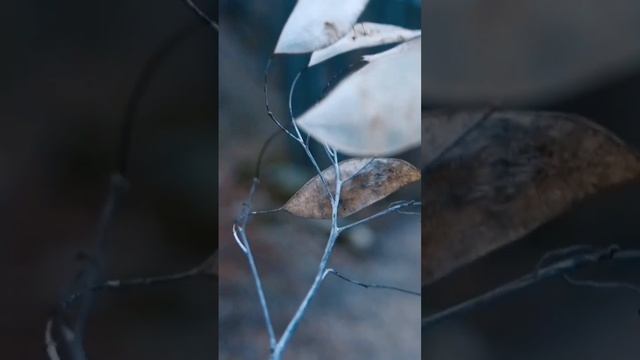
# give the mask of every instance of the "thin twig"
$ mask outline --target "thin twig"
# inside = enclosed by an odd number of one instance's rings
[[[326,155],[329,160],[329,161],[333,162],[335,155],[336,157],[336,152],[330,147],[326,144],[323,144],[323,147]],[[336,160],[337,162],[337,159]]]
[[[251,212],[252,215],[267,214],[280,212],[285,210],[281,207],[279,208],[264,210],[255,210]]]
[[[96,230],[94,255],[92,261],[88,262],[86,267],[81,276],[81,288],[90,287],[101,280],[104,275],[104,249],[106,244],[107,232],[123,195],[127,188],[126,180],[118,174],[111,176],[109,192],[104,203]],[[92,307],[94,298],[93,293],[87,293],[82,299],[78,307],[78,311],[72,326],[72,330],[74,334],[72,342],[68,344],[70,349],[72,359],[81,360],[86,359],[83,343],[85,330],[90,311]]]
[[[72,294],[65,300],[64,307],[67,308],[79,298],[89,292],[95,292],[106,289],[117,289],[127,287],[146,286],[177,281],[200,276],[216,276],[215,268],[217,261],[217,250],[205,260],[197,266],[185,271],[164,275],[148,277],[141,277],[129,279],[115,279],[106,281],[100,284],[98,284]]]
[[[193,34],[195,29],[203,25],[198,24],[196,25],[190,25],[178,31],[169,38],[162,42],[160,45],[146,61],[134,84],[133,89],[129,97],[125,107],[118,151],[118,165],[119,173],[123,176],[127,176],[128,170],[128,163],[130,156],[134,121],[137,117],[144,96],[147,94],[153,79],[156,78],[161,66],[168,57],[170,55]]]
[[[268,88],[268,77],[271,66],[272,65],[273,55],[268,59],[264,72],[264,83],[263,90],[266,110],[267,114],[272,121],[286,134],[293,139],[297,141],[301,141],[302,139],[298,137],[289,131],[280,121],[277,117],[272,111],[269,103]]]
[[[97,223],[94,238],[94,252],[92,257],[80,274],[73,290],[75,293],[80,289],[90,288],[104,281],[104,271],[105,263],[104,256],[107,234],[122,198],[128,187],[126,177],[128,170],[128,163],[130,158],[134,121],[137,116],[140,103],[162,63],[192,32],[195,27],[190,26],[179,31],[161,45],[146,62],[136,81],[131,94],[128,99],[124,112],[119,146],[117,156],[117,170],[111,175],[109,190],[102,207],[100,217]],[[78,297],[79,303],[69,330],[74,336],[63,338],[71,359],[78,360],[83,360],[87,358],[83,345],[85,330],[94,299],[94,292],[87,292]],[[62,301],[58,308],[60,312],[69,310]],[[61,321],[63,314],[58,314]]]
[[[303,300],[277,343],[272,355],[272,360],[281,360],[285,350],[296,331],[311,302],[316,296],[322,282],[335,246],[336,240],[340,233],[340,228],[338,222],[338,215],[342,183],[337,152],[329,149],[332,155],[332,164],[335,170],[335,193],[332,202],[332,214],[331,221],[332,223],[329,238],[319,265],[318,271],[311,286]]]
[[[470,126],[459,136],[456,139],[456,140],[449,144],[429,162],[424,170],[427,172],[438,164],[441,159],[452,149],[456,148],[459,143],[469,134],[477,128],[484,122],[490,118],[494,114],[496,110],[493,106],[487,110]]]
[[[266,300],[257,268],[246,232],[246,226],[249,219],[252,214],[258,214],[252,210],[252,201],[260,178],[255,177],[248,198],[243,205],[240,213],[232,229],[235,240],[247,258],[257,291],[267,330],[269,336],[270,348],[271,352],[275,354],[277,350],[278,342],[276,338]],[[285,127],[271,110],[269,101],[268,82],[268,77],[272,62],[273,56],[271,56],[268,61],[264,73],[264,94],[265,108],[268,116],[278,127],[284,133],[301,145],[319,175],[332,202],[334,201],[334,197],[331,193],[329,186],[325,179],[319,167],[315,158],[309,149],[308,142],[305,142],[293,118],[291,120],[296,133],[295,135]],[[275,135],[272,135],[263,146],[261,151],[256,169],[256,175],[260,174],[260,166],[264,152],[268,144]],[[293,89],[300,75],[298,75],[292,84],[291,88]]]
[[[410,211],[398,210],[396,211],[398,214],[409,215],[417,215],[417,216],[421,215],[421,212],[419,211]]]
[[[292,105],[295,88],[299,79],[305,70],[303,69],[303,70],[298,72],[295,76],[290,87],[288,99],[288,105],[289,115],[292,120],[292,124],[296,130],[297,133],[300,138],[302,137],[298,129],[298,127],[295,121],[295,117],[293,113],[293,105]]]
[[[370,221],[372,220],[388,214],[392,212],[400,212],[400,209],[411,206],[420,206],[421,202],[412,200],[406,201],[399,203],[393,204],[387,208],[379,212],[367,217],[349,224],[345,225],[340,228],[341,231],[347,230],[354,227]]]
[[[234,223],[232,227],[232,231],[234,239],[239,247],[240,247],[242,251],[246,256],[248,251],[244,244],[243,240],[241,239],[240,238],[237,224]]]
[[[367,168],[371,163],[377,159],[378,158],[371,158],[370,160],[354,173],[345,180],[344,181],[345,183],[353,179],[367,169]]]
[[[214,276],[215,274],[210,269],[201,267],[200,266],[183,272],[176,273],[151,277],[144,277],[121,280],[110,280],[101,285],[98,286],[97,289],[113,289],[127,287],[152,285],[176,281],[201,276]]]
[[[267,330],[269,337],[270,348],[272,352],[276,345],[276,338],[262,285],[257,267],[253,255],[248,237],[247,238],[245,229],[251,214],[251,207],[256,190],[260,180],[254,177],[248,198],[243,204],[242,209],[234,225],[234,236],[237,236],[238,244],[241,245],[249,263],[250,268],[256,287]]]
[[[550,260],[560,258],[565,258],[571,255],[574,255],[581,252],[593,251],[593,246],[589,245],[575,245],[550,251],[543,255],[536,265],[536,270],[540,269],[546,264],[550,262]]]
[[[421,296],[420,292],[417,292],[397,287],[393,286],[385,285],[381,285],[373,283],[366,283],[354,280],[349,278],[343,274],[329,267],[325,272],[323,278],[326,278],[327,274],[332,274],[339,278],[348,282],[359,286],[367,289],[370,288],[385,289],[397,291],[417,296]]]
[[[219,27],[217,23],[212,19],[203,11],[191,0],[184,0],[184,1],[197,15],[214,29],[219,32]]]
[[[617,244],[609,247],[586,254],[579,254],[567,259],[561,260],[542,268],[536,270],[515,280],[488,292],[447,309],[428,316],[422,319],[422,327],[431,325],[453,315],[465,312],[526,287],[537,283],[543,280],[562,274],[593,264],[605,261],[613,261],[640,260],[640,250],[619,250]]]
[[[49,357],[49,360],[59,360],[61,359],[58,353],[57,344],[52,334],[53,324],[53,318],[49,318],[46,324],[45,333],[45,344],[47,356]]]
[[[600,289],[627,289],[635,292],[635,293],[640,295],[640,286],[631,283],[618,281],[603,281],[587,280],[575,279],[564,273],[563,277],[569,284],[580,287],[588,287]]]
[[[348,64],[346,68],[344,68],[340,71],[336,72],[329,80],[323,88],[321,92],[322,96],[326,96],[328,93],[334,86],[337,82],[337,80],[343,78],[357,66],[360,67],[366,62],[363,61],[359,61],[357,62]]]
[[[290,87],[288,99],[288,104],[290,119],[296,134],[296,139],[298,143],[302,146],[309,160],[313,166],[317,173],[321,181],[330,200],[333,201],[333,195],[331,191],[328,183],[324,176],[324,175],[311,151],[309,144],[309,136],[307,133],[307,139],[303,141],[303,137],[300,131],[293,113],[293,108],[292,104],[294,91],[298,81],[304,70],[298,72],[294,78]]]
[[[256,176],[253,181],[248,198],[243,204],[241,211],[232,228],[234,239],[245,255],[249,263],[250,269],[255,283],[269,338],[270,349],[274,359],[279,359],[284,347],[280,346],[282,339],[278,341],[275,335],[266,299],[250,245],[245,229],[251,215],[259,212],[252,211],[252,202],[259,181],[260,167],[265,150],[275,135],[272,135],[262,147],[257,164],[256,171]],[[264,94],[265,108],[268,116],[276,125],[279,129],[297,142],[304,148],[305,152],[317,171],[327,191],[327,193],[332,202],[335,200],[331,193],[313,154],[309,151],[308,142],[305,142],[300,132],[295,123],[295,119],[291,118],[296,134],[294,134],[285,127],[271,110],[269,103],[268,81],[268,77],[272,62],[273,56],[271,56],[268,61],[264,73]],[[285,345],[293,331],[288,328],[283,336],[287,335],[285,339]],[[299,77],[298,75],[292,84],[293,89]],[[294,328],[297,327],[297,321],[294,321]],[[338,235],[336,233],[333,242]]]
[[[246,223],[250,215],[263,212],[251,211],[251,202],[258,179],[255,179],[249,195],[249,201],[245,202],[240,215],[233,228],[234,237],[239,246],[247,257],[249,261],[260,299],[269,334],[272,354],[271,360],[281,360],[285,350],[296,331],[310,304],[317,294],[321,284],[326,276],[329,263],[338,237],[342,231],[410,205],[420,205],[420,202],[413,201],[394,204],[388,209],[352,224],[341,227],[338,222],[338,216],[342,186],[346,179],[341,179],[339,159],[337,151],[324,144],[325,151],[333,167],[335,174],[335,191],[332,190],[319,167],[314,155],[310,150],[308,133],[305,140],[297,125],[293,112],[292,100],[296,84],[300,78],[302,71],[295,76],[289,91],[288,107],[292,125],[295,133],[288,130],[270,109],[268,93],[268,75],[273,58],[273,54],[269,59],[265,68],[264,77],[264,85],[265,107],[269,118],[286,134],[300,144],[319,176],[324,186],[332,207],[331,224],[331,229],[324,252],[319,264],[318,271],[310,288],[286,327],[281,337],[273,344],[273,337],[269,317],[269,313],[253,257],[245,231]],[[393,289],[410,293],[418,294],[407,290],[391,287],[379,286],[374,284],[374,287]],[[353,283],[362,286],[367,284],[354,282]],[[276,209],[268,212],[273,212],[281,210]]]
[[[307,143],[303,142],[300,142],[304,149],[305,153],[312,164],[318,175],[324,187],[328,197],[329,197],[330,201],[334,201],[334,196],[330,190],[330,186],[325,178],[323,173],[318,164]]]
[[[256,162],[255,173],[254,177],[260,179],[262,162],[267,150],[273,141],[277,136],[282,134],[281,130],[276,130],[275,132],[271,134],[263,144],[260,150],[257,161]]]

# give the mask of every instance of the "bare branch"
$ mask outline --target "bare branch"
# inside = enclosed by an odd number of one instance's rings
[[[183,280],[190,278],[202,276],[207,276],[216,277],[217,251],[197,266],[186,271],[165,275],[149,277],[142,277],[122,280],[118,279],[109,280],[102,283],[87,288],[72,294],[67,298],[63,304],[64,308],[68,308],[72,303],[87,293],[100,291],[106,289],[115,289],[127,287],[142,286],[148,286],[157,284]]]
[[[134,121],[137,116],[141,101],[164,60],[193,33],[194,25],[181,29],[160,45],[149,58],[143,67],[137,78],[124,110],[121,130],[120,143],[117,149],[117,168],[111,177],[108,191],[102,207],[100,217],[97,223],[94,238],[94,252],[90,260],[80,274],[77,281],[72,288],[72,292],[79,293],[75,296],[79,301],[78,307],[74,319],[70,320],[71,331],[75,335],[70,339],[62,337],[69,350],[71,359],[78,360],[83,360],[87,357],[83,348],[84,332],[94,299],[94,291],[83,291],[91,288],[104,281],[104,249],[106,245],[107,234],[122,198],[128,187],[126,178],[133,136]],[[65,299],[58,307],[58,311],[68,311]]]
[[[536,266],[536,270],[542,268],[546,264],[550,263],[550,260],[557,259],[570,256],[582,252],[593,251],[593,246],[589,245],[576,245],[550,251],[543,255],[543,256],[538,262]]]
[[[259,182],[259,178],[254,178],[247,200],[243,203],[241,211],[233,226],[234,235],[238,244],[243,251],[249,263],[250,268],[256,287],[267,330],[269,336],[270,348],[272,352],[276,345],[276,338],[262,285],[258,270],[254,259],[249,240],[245,230],[252,211],[251,209],[254,196]]]
[[[81,275],[81,287],[90,287],[97,282],[102,281],[104,270],[104,248],[106,244],[107,232],[110,226],[121,199],[128,186],[126,180],[118,174],[111,177],[109,194],[107,196],[97,225],[95,239],[95,252],[92,261],[88,262],[87,266]],[[73,339],[73,344],[69,344],[72,351],[72,358],[80,360],[86,358],[82,343],[84,339],[84,332],[88,318],[93,302],[93,293],[86,293],[79,306],[72,328],[75,335]]]
[[[420,206],[422,202],[411,200],[392,204],[387,208],[377,213],[367,217],[344,226],[340,227],[339,230],[341,232],[370,221],[374,219],[378,218],[393,212],[399,212],[403,208],[411,206]]]
[[[46,324],[45,335],[45,344],[46,350],[49,360],[59,360],[61,359],[58,353],[57,344],[53,337],[52,333],[53,325],[53,319],[49,318]]]
[[[207,23],[214,29],[219,32],[219,27],[217,23],[212,19],[203,11],[191,0],[184,0],[185,3],[203,20]]]
[[[640,286],[630,283],[626,282],[614,281],[605,281],[583,280],[575,279],[564,273],[563,277],[568,283],[575,286],[584,287],[590,287],[600,289],[627,289],[633,291],[640,296]]]
[[[263,160],[263,159],[268,148],[272,142],[277,136],[282,134],[281,130],[276,130],[275,132],[271,134],[263,144],[261,148],[258,156],[258,160],[256,162],[255,174],[254,177],[260,179],[261,167]]]
[[[278,208],[265,210],[255,210],[251,212],[252,215],[267,214],[271,213],[275,213],[280,212],[284,210],[282,207]]]
[[[480,117],[467,129],[453,142],[447,145],[446,148],[439,152],[439,154],[428,163],[424,171],[428,171],[434,167],[439,164],[440,159],[452,149],[459,145],[459,144],[466,136],[468,134],[475,130],[481,124],[486,120],[495,112],[496,112],[496,108],[491,107],[482,113]]]
[[[307,133],[307,139],[303,141],[303,137],[297,125],[293,112],[293,108],[292,104],[293,94],[297,83],[304,70],[297,73],[290,87],[288,101],[289,115],[297,137],[300,144],[303,148],[308,158],[312,164],[324,186],[327,193],[331,201],[333,200],[333,195],[330,190],[330,188],[315,158],[312,153],[309,144],[310,137]]]
[[[288,99],[288,103],[289,115],[292,121],[292,124],[299,138],[303,138],[300,132],[296,122],[295,121],[295,117],[293,113],[293,106],[292,104],[293,96],[297,82],[303,73],[305,71],[303,70],[299,72],[298,72],[295,76],[290,87]]]
[[[234,238],[237,244],[241,249],[246,256],[248,251],[244,244],[244,242],[240,239],[238,230],[238,226],[234,223],[232,227],[232,230]]]
[[[442,311],[430,315],[422,319],[422,327],[431,325],[453,315],[470,310],[526,287],[534,284],[546,279],[591,265],[607,261],[617,261],[640,260],[640,250],[620,250],[617,244],[604,249],[593,251],[591,253],[575,255],[567,259],[561,260],[534,271],[515,280],[488,292]],[[600,283],[597,287],[630,287],[625,284],[624,286],[617,286],[621,284],[616,282],[616,286],[610,286]],[[587,283],[581,282],[575,282],[585,286]],[[595,285],[595,283],[588,283],[590,285]]]
[[[193,34],[195,29],[203,25],[197,24],[196,26],[191,25],[181,29],[165,40],[160,45],[146,61],[136,79],[131,93],[125,106],[119,146],[118,149],[118,171],[123,176],[127,176],[128,170],[128,163],[130,155],[134,122],[137,116],[144,97],[147,94],[153,79],[156,78],[161,66],[170,55]]]
[[[269,103],[268,88],[268,75],[272,64],[273,54],[268,60],[264,72],[264,83],[263,90],[264,94],[265,106],[267,114],[272,121],[285,133],[290,137],[299,142],[303,140],[289,131],[280,121],[277,117],[272,111]]]
[[[333,190],[326,180],[309,146],[310,137],[307,133],[306,140],[297,125],[293,112],[293,95],[297,84],[304,70],[296,74],[289,89],[288,108],[293,128],[293,132],[287,129],[272,111],[269,104],[268,89],[268,76],[274,55],[272,55],[267,62],[264,73],[264,86],[265,106],[268,116],[283,132],[300,144],[319,176],[325,189],[331,204],[331,228],[325,249],[318,267],[318,271],[310,288],[286,327],[282,335],[275,343],[271,342],[272,360],[281,360],[288,345],[312,301],[317,294],[321,284],[329,270],[328,266],[338,237],[342,230],[346,229],[410,205],[420,205],[418,201],[392,205],[386,212],[374,215],[368,218],[341,228],[338,219],[342,186],[346,180],[341,178],[338,152],[324,144],[324,150],[335,170],[335,184]],[[269,315],[257,270],[245,231],[245,227],[250,215],[264,213],[281,211],[281,209],[262,211],[251,211],[250,205],[258,179],[256,178],[250,192],[249,199],[244,205],[240,215],[233,230],[236,241],[249,260],[251,269],[258,292],[270,335],[270,341],[274,338],[271,333]],[[391,289],[418,295],[417,293],[402,289],[389,286],[371,284],[371,287]],[[370,286],[367,284],[351,281],[361,286]],[[342,275],[336,274],[340,278],[349,279]]]
[[[281,360],[286,349],[289,343],[296,331],[310,304],[317,294],[321,284],[325,277],[325,273],[328,267],[335,245],[336,240],[340,233],[338,222],[338,216],[341,192],[343,181],[341,177],[338,156],[336,151],[327,147],[327,153],[331,155],[333,164],[335,171],[335,192],[331,202],[332,206],[331,231],[322,257],[320,261],[318,271],[310,288],[286,328],[281,337],[277,343],[272,355],[272,360]]]
[[[332,274],[341,279],[353,284],[357,285],[366,289],[371,288],[392,290],[401,292],[417,296],[421,296],[421,293],[393,286],[385,285],[381,285],[373,283],[366,283],[354,280],[349,278],[343,274],[329,267],[325,272],[323,278],[325,278],[328,274]]]

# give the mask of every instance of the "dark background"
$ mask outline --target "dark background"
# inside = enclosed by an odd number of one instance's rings
[[[130,188],[107,236],[106,259],[107,278],[125,278],[186,270],[202,261],[216,248],[217,82],[217,36],[181,1],[10,1],[3,4],[1,19],[2,53],[0,57],[0,247],[0,343],[2,359],[44,359],[44,332],[46,319],[88,260],[77,259],[78,252],[93,252],[95,225],[108,188],[109,176],[116,166],[116,153],[125,107],[136,79],[149,57],[164,41],[188,27],[191,31],[163,62],[140,103],[140,111],[135,120],[129,175]],[[90,359],[211,359],[217,352],[217,282],[206,279],[194,279],[180,283],[100,293],[89,321],[86,346]],[[208,1],[200,6],[215,16],[217,3]]]
[[[453,108],[494,106],[527,110],[551,110],[571,112],[588,117],[611,130],[635,149],[640,148],[640,43],[636,40],[640,29],[640,3],[632,0],[594,1],[570,0],[474,1],[452,0],[423,1],[423,104],[428,108]],[[606,290],[574,287],[556,277],[424,329],[422,336],[422,357],[429,360],[538,359],[637,359],[640,355],[640,315],[640,295],[626,290]],[[579,204],[562,216],[542,226],[525,238],[460,270],[423,290],[423,316],[479,294],[530,271],[545,252],[575,244],[591,244],[604,247],[616,243],[626,248],[637,248],[640,231],[637,220],[640,186],[632,185],[612,189]],[[602,265],[574,274],[578,278],[639,282],[640,265],[630,264]]]

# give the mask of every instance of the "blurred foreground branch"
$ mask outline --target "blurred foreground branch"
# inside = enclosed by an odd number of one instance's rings
[[[640,288],[632,284],[621,282],[608,282],[573,280],[568,273],[588,266],[606,262],[633,261],[640,261],[640,250],[621,250],[616,244],[605,248],[571,256],[567,258],[542,266],[516,280],[512,281],[486,293],[439,312],[437,312],[422,319],[422,327],[430,326],[451,316],[470,311],[478,307],[549,278],[561,275],[570,283],[574,285],[601,288],[624,288],[633,290],[640,293]],[[553,251],[554,257],[563,251]],[[545,255],[542,260],[547,260],[550,256]],[[572,247],[570,252],[575,252],[576,248]]]
[[[219,32],[219,27],[217,23],[203,11],[191,0],[184,0],[185,3],[202,19],[214,29]]]
[[[147,286],[183,280],[195,277],[217,277],[217,250],[200,264],[188,270],[181,272],[149,277],[141,277],[129,279],[116,279],[110,280],[75,293],[68,297],[65,302],[65,307],[70,306],[76,300],[84,295],[88,292],[94,292],[106,289],[117,289],[126,287]]]
[[[64,354],[74,360],[87,360],[83,342],[88,318],[94,302],[95,290],[132,285],[142,285],[181,279],[202,274],[211,274],[213,270],[204,268],[212,264],[211,259],[216,259],[215,254],[211,255],[204,263],[186,272],[166,276],[119,281],[104,282],[105,263],[104,254],[108,233],[123,197],[129,186],[126,178],[132,143],[134,124],[142,98],[147,93],[151,83],[165,59],[194,32],[194,25],[180,30],[160,45],[148,59],[137,78],[124,110],[120,141],[117,151],[117,167],[110,179],[109,190],[105,198],[95,232],[94,249],[85,267],[81,271],[67,297],[59,303],[52,316],[47,319],[45,330],[45,349],[49,360],[59,360],[63,358],[60,354]],[[71,305],[77,299],[77,307],[73,310]],[[193,8],[197,9],[191,1],[187,1]],[[218,29],[217,24],[212,22],[214,29]]]

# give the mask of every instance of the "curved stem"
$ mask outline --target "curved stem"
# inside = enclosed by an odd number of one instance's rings
[[[294,117],[292,103],[294,91],[297,83],[304,70],[303,70],[299,72],[295,75],[295,76],[290,87],[288,99],[288,103],[289,115],[291,119],[292,124],[296,132],[298,138],[301,139],[303,138],[300,132]]]
[[[187,5],[203,20],[208,24],[214,29],[219,32],[219,27],[217,23],[212,19],[203,11],[191,0],[184,0]]]
[[[281,130],[276,130],[275,132],[271,134],[263,144],[261,148],[258,156],[258,160],[256,161],[255,174],[255,178],[256,178],[260,179],[261,171],[261,166],[265,155],[267,150],[273,141],[277,136],[282,134]]]
[[[124,118],[121,133],[118,157],[118,168],[121,175],[126,176],[128,171],[128,166],[133,136],[133,126],[141,105],[143,97],[147,94],[152,81],[156,76],[162,65],[169,55],[173,54],[175,49],[193,34],[195,29],[200,28],[201,24],[188,26],[178,31],[162,43],[147,60],[136,80],[132,91],[127,102],[124,113]]]
[[[384,289],[396,291],[417,296],[421,296],[420,292],[417,292],[401,288],[395,286],[375,284],[376,283],[366,283],[359,281],[354,280],[339,272],[332,268],[328,268],[323,276],[325,278],[328,274],[332,274],[341,279],[349,283],[357,285],[366,289],[370,288],[379,289]]]
[[[377,213],[341,227],[340,230],[346,230],[367,222],[390,213],[395,211],[399,211],[401,209],[405,207],[412,206],[420,206],[421,202],[411,200],[409,201],[403,202],[395,204]]]
[[[114,289],[137,286],[145,286],[182,280],[199,276],[215,276],[215,271],[213,268],[217,262],[217,250],[205,260],[197,266],[185,271],[171,274],[147,277],[143,277],[128,279],[114,279],[106,281],[101,284],[95,285],[72,294],[67,298],[63,304],[63,308],[67,308],[74,302],[89,292],[94,292],[106,289]]]
[[[248,261],[253,279],[255,283],[268,334],[269,335],[270,349],[273,350],[276,345],[276,338],[269,312],[267,303],[260,277],[245,229],[251,214],[251,208],[254,195],[260,179],[254,178],[248,198],[245,203],[244,203],[240,214],[234,225],[234,236],[239,245],[242,249]]]
[[[577,255],[568,259],[558,261],[543,268],[540,268],[515,280],[474,298],[470,299],[459,304],[428,316],[422,319],[422,327],[428,326],[436,323],[448,317],[462,312],[471,310],[496,299],[537,283],[545,279],[572,271],[590,264],[594,264],[603,261],[640,260],[640,250],[619,250],[618,246],[616,245],[587,254]]]
[[[285,133],[290,137],[299,142],[303,140],[289,131],[280,121],[275,114],[271,109],[269,101],[268,84],[268,77],[271,67],[273,59],[273,54],[268,60],[264,72],[264,82],[263,89],[265,105],[266,110],[267,114],[272,121]]]

